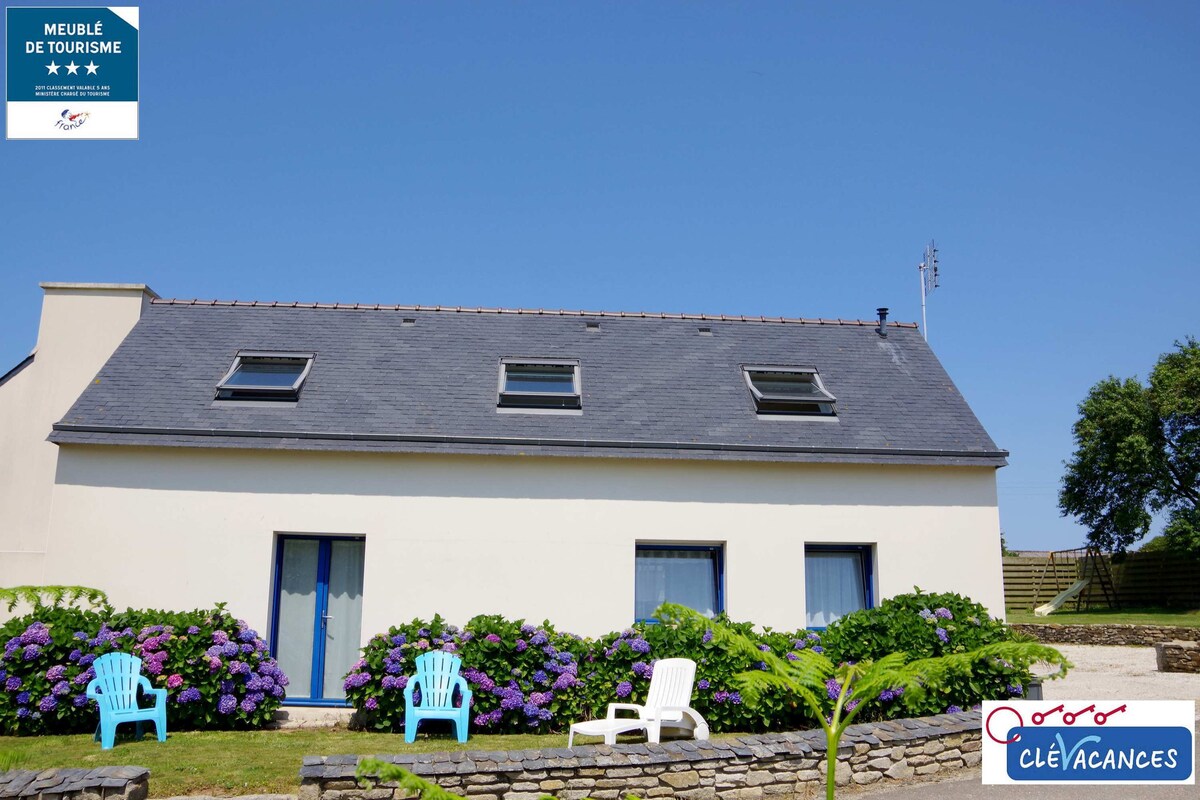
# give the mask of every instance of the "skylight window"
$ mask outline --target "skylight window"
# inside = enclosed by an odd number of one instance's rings
[[[314,355],[308,354],[242,351],[236,356],[230,369],[217,385],[216,399],[223,400],[297,401],[301,387],[311,368]]]
[[[746,382],[754,399],[759,414],[828,416],[835,415],[834,405],[837,399],[825,389],[816,370],[811,368],[764,366],[748,366],[743,369]]]
[[[576,361],[557,361],[537,359],[504,359],[501,364],[498,406],[507,408],[560,409],[581,409],[581,395],[580,364]]]

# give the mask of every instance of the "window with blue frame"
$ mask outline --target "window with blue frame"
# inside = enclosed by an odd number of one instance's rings
[[[656,609],[665,601],[690,607],[709,617],[724,611],[723,592],[723,548],[719,545],[661,545],[639,544],[636,549],[635,590],[635,616],[637,620],[652,620]]]
[[[855,611],[873,606],[872,550],[870,546],[807,545],[805,551],[806,627],[823,629],[839,618]]]

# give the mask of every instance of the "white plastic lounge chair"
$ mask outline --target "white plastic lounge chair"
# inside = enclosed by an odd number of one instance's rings
[[[681,732],[698,740],[708,740],[709,727],[701,715],[690,706],[696,663],[690,659],[675,658],[656,661],[645,705],[626,703],[609,703],[606,718],[575,723],[570,726],[568,748],[573,747],[573,737],[577,734],[587,736],[603,736],[605,744],[614,745],[618,734],[645,730],[648,742],[659,743],[663,729]],[[617,717],[617,711],[634,711],[638,717]]]

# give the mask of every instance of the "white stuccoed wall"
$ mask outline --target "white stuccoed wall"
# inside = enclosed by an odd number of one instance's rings
[[[640,542],[726,543],[726,608],[732,617],[784,629],[804,627],[804,543],[875,544],[876,598],[913,589],[958,591],[1004,613],[995,474],[992,468],[711,463],[607,459],[446,456],[66,446],[60,452],[50,520],[45,582],[90,584],[108,592],[115,606],[191,608],[223,601],[262,632],[268,627],[276,536],[280,533],[364,535],[367,543],[362,632],[363,640],[395,623],[438,613],[459,625],[479,612],[552,621],[564,629],[588,636],[626,627],[633,619],[635,543]]]
[[[61,419],[141,316],[145,304],[156,295],[143,284],[43,283],[44,297],[34,361],[0,387],[0,586],[45,583],[44,570],[47,520],[59,448],[46,441],[53,423]]]

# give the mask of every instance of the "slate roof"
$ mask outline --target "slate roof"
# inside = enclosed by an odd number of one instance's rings
[[[55,443],[275,449],[638,457],[682,459],[1003,466],[1007,454],[994,444],[913,324],[889,323],[886,339],[877,334],[875,321],[614,313],[156,300],[50,435]],[[495,396],[501,357],[573,358],[582,362],[583,415],[497,413]],[[315,352],[313,367],[296,405],[214,403],[214,390],[239,350]],[[741,364],[814,366],[837,401],[837,418],[760,418],[741,375]],[[585,329],[587,321],[601,323],[598,332]]]

